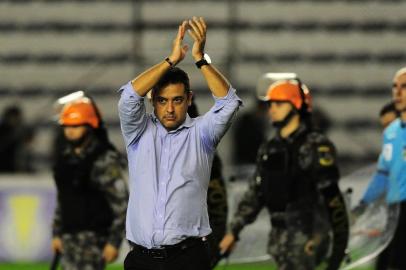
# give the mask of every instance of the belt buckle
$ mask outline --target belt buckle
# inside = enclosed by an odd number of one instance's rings
[[[164,259],[168,257],[167,254],[167,253],[166,249],[152,249],[154,250],[150,250],[150,252],[149,252],[152,258],[157,259]]]

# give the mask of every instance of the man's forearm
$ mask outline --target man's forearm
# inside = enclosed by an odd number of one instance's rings
[[[210,90],[214,96],[219,97],[223,97],[227,95],[230,85],[226,78],[213,66],[211,65],[205,65],[201,67],[201,70]]]
[[[190,29],[188,31],[189,35],[193,38],[194,42],[192,50],[192,55],[196,63],[197,62],[203,59],[204,53],[204,49],[206,40],[207,26],[203,18],[192,17],[194,18],[188,21]],[[214,66],[210,65],[202,65],[201,69],[209,88],[215,97],[226,97],[230,86],[227,80]]]
[[[134,91],[139,95],[143,97],[148,93],[165,73],[171,66],[167,61],[163,60],[163,61],[155,65],[142,73],[134,79],[131,82]]]
[[[386,192],[388,183],[389,181],[387,177],[387,173],[381,170],[378,170],[374,175],[372,180],[369,184],[361,200],[365,203],[369,203],[375,200],[381,196]]]

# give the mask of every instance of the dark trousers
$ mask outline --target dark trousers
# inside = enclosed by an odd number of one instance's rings
[[[395,269],[404,270],[406,269],[406,258],[405,254],[406,246],[406,202],[404,201],[400,203],[400,209],[399,218],[396,230],[394,236],[392,240],[388,246],[380,255],[377,262],[376,269],[379,270]]]
[[[124,269],[127,270],[210,270],[210,263],[208,245],[207,241],[203,241],[199,240],[191,245],[182,246],[181,244],[174,248],[167,248],[162,253],[159,249],[155,252],[151,250],[147,250],[139,246],[133,245],[131,250],[127,255],[124,262]]]

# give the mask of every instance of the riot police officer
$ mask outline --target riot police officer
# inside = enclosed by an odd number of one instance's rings
[[[54,252],[62,254],[62,265],[64,270],[85,269],[104,269],[105,264],[112,262],[117,258],[121,242],[124,238],[125,216],[127,207],[128,191],[127,186],[122,174],[123,160],[120,154],[109,141],[96,105],[88,97],[83,97],[64,105],[58,122],[62,126],[63,132],[53,170],[57,191],[57,203],[53,223],[53,231],[52,248]]]
[[[262,208],[266,207],[270,215],[272,228],[269,239],[268,251],[277,263],[278,269],[289,270],[313,270],[327,255],[329,241],[333,243],[328,262],[328,269],[338,269],[340,263],[344,257],[348,238],[348,221],[345,204],[338,187],[339,172],[336,161],[336,153],[334,145],[328,140],[326,136],[312,129],[311,116],[311,97],[307,88],[297,79],[278,80],[271,84],[267,91],[265,99],[269,104],[269,115],[276,130],[276,134],[261,146],[258,153],[256,171],[249,184],[249,188],[244,195],[238,206],[237,210],[229,227],[229,232],[219,245],[223,253],[230,252],[238,239],[239,232],[248,224],[253,222]]]

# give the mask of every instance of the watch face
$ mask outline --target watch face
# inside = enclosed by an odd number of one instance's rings
[[[205,53],[203,57],[207,62],[207,63],[211,64],[211,59],[208,54]]]

